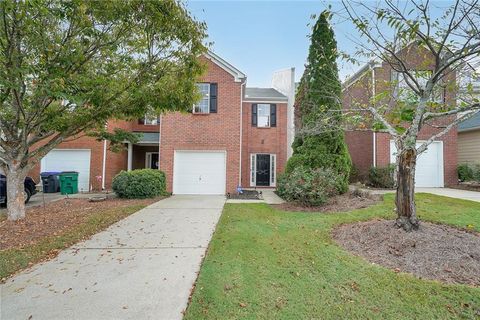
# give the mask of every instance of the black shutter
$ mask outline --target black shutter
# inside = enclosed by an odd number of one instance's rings
[[[210,113],[217,113],[217,86],[218,88],[217,83],[210,83]]]
[[[270,107],[270,127],[276,127],[276,104],[271,104]]]
[[[256,127],[257,125],[257,104],[252,104],[252,126]]]

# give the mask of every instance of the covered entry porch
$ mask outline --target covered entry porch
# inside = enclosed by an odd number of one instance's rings
[[[127,144],[127,153],[128,157],[127,166],[127,170],[129,171],[137,169],[145,169],[143,168],[158,169],[159,167],[159,154],[160,138],[159,133],[151,132],[139,132],[142,136],[138,142],[134,144],[130,143]]]

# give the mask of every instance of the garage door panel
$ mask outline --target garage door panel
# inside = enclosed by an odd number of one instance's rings
[[[70,149],[54,149],[47,154],[41,161],[41,172],[56,171],[76,171],[79,173],[78,180],[78,187],[80,191],[89,191],[90,166],[91,152],[90,150]]]
[[[418,156],[415,174],[415,185],[418,187],[444,187],[443,172],[443,147],[442,142],[436,141],[429,145],[427,150]],[[396,148],[395,144],[392,140],[390,144],[391,159],[391,163],[395,163],[396,153]],[[421,142],[417,142],[417,148],[423,143]]]
[[[205,152],[183,151],[176,151],[174,158],[174,167],[173,194],[225,194],[225,184],[226,180],[225,167],[225,152]]]

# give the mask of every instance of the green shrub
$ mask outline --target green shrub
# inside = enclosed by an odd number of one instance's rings
[[[480,183],[480,163],[478,163],[473,166],[473,180]]]
[[[377,188],[393,188],[395,184],[394,175],[395,165],[390,165],[386,167],[371,167],[369,171],[369,176],[368,181],[370,186]]]
[[[474,178],[474,171],[472,167],[465,163],[466,164],[461,164],[457,166],[458,179],[463,182],[466,181],[472,181]]]
[[[161,195],[166,194],[166,180],[165,175],[162,171],[153,169],[139,169],[141,170],[126,171],[122,171],[113,178],[112,185],[113,191],[121,198],[137,199],[146,198],[150,198]]]
[[[344,177],[336,173],[331,169],[324,169],[320,168],[316,169],[312,169],[300,166],[291,171],[280,176],[277,182],[277,191],[278,195],[287,201],[297,203],[304,206],[318,206],[323,204],[327,201],[329,197],[339,194],[343,187],[343,183]]]

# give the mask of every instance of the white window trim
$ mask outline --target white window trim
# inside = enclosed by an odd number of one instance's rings
[[[151,122],[149,121],[153,119],[150,119],[149,118],[147,114],[145,114],[144,119],[144,125],[151,126],[159,125],[159,121],[158,116],[155,120],[155,123],[149,123]]]
[[[192,112],[195,114],[209,114],[210,112],[211,94],[211,85],[210,83],[202,82],[197,84],[207,84],[208,86],[208,107],[206,112],[196,112],[195,109],[195,103],[192,108]],[[202,99],[200,100],[203,100],[203,96]]]
[[[276,185],[276,155],[274,154],[270,154],[270,174],[269,181],[270,187],[275,187]]]
[[[152,155],[155,154],[159,154],[159,152],[146,152],[145,159],[145,168],[150,169],[151,169],[151,163]]]
[[[271,108],[272,108],[270,103],[257,103],[257,111],[256,115],[257,119],[257,128],[270,128],[271,126]],[[259,126],[259,106],[262,105],[268,106],[268,125],[264,126]]]
[[[256,185],[256,154],[251,154],[250,157],[250,185],[251,187],[255,187]]]
[[[269,186],[261,186],[264,187],[276,187],[276,180],[277,176],[276,171],[277,166],[276,159],[276,154],[262,153],[254,153],[250,154],[250,187],[256,187],[256,169],[257,155],[262,154],[268,154],[270,157],[270,165],[269,169],[270,173],[269,180]],[[273,163],[273,167],[272,169],[272,165]]]

